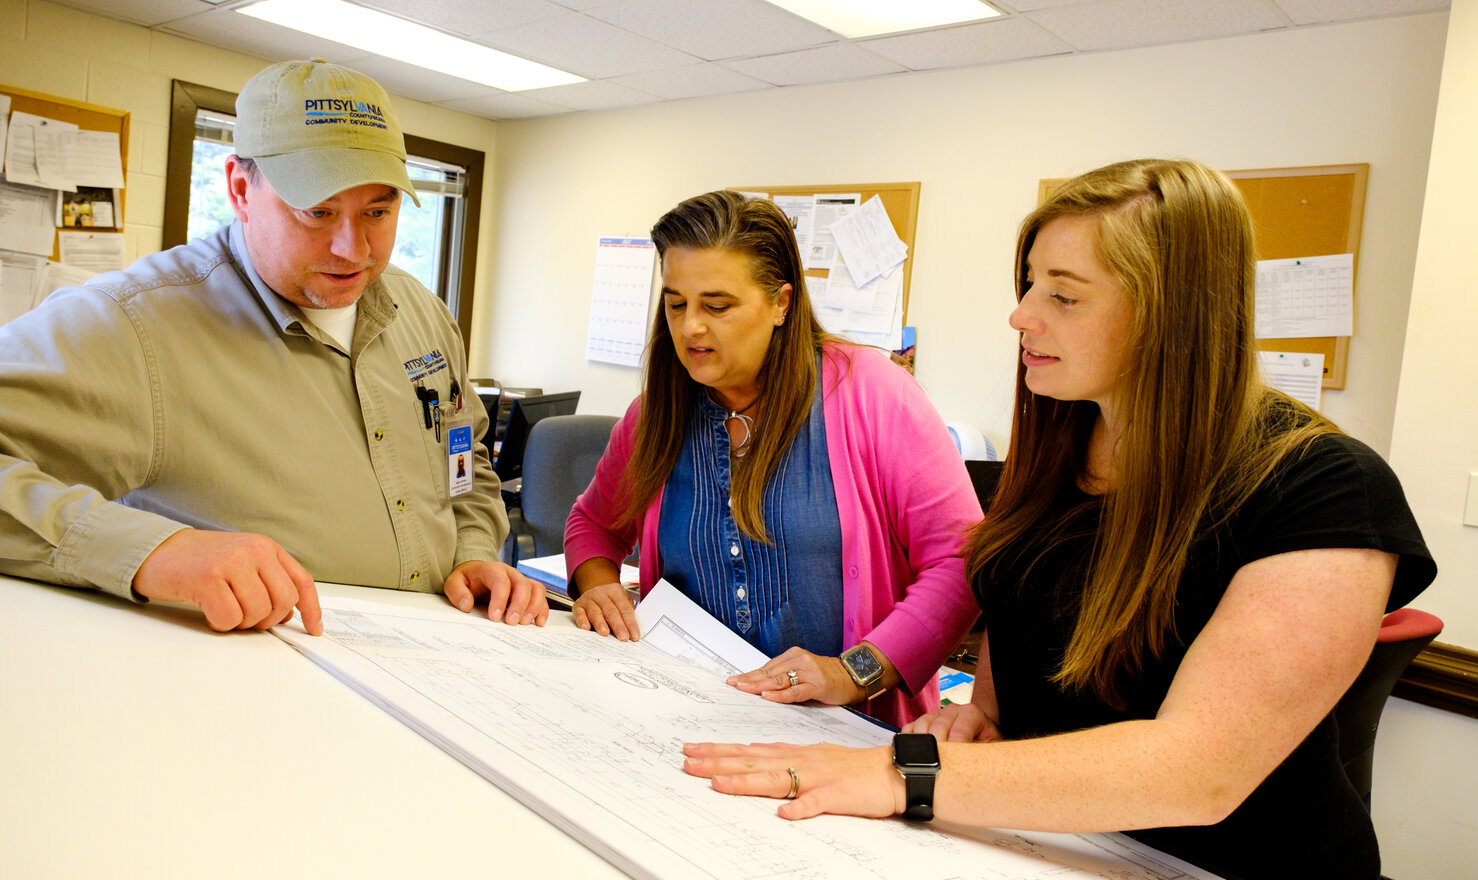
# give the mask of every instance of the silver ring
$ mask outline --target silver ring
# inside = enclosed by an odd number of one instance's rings
[[[797,771],[792,767],[785,768],[789,774],[791,782],[790,788],[788,792],[785,796],[786,799],[792,799],[796,798],[799,792],[800,782]]]
[[[786,675],[788,678],[790,687],[796,687],[799,683],[798,674],[794,669],[786,670]]]

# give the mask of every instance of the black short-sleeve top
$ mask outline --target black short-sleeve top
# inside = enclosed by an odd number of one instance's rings
[[[1176,637],[1123,692],[1128,707],[1116,710],[1087,693],[1065,692],[1052,682],[1072,632],[1102,506],[1097,498],[1069,488],[1057,500],[1066,525],[1042,538],[1051,545],[1031,566],[1037,548],[1023,548],[973,584],[983,610],[1003,736],[1013,739],[1067,732],[1122,720],[1154,718],[1188,647],[1208,621],[1237,570],[1254,560],[1295,550],[1345,548],[1384,550],[1400,557],[1387,610],[1404,606],[1434,579],[1436,568],[1394,473],[1376,453],[1355,439],[1337,434],[1318,438],[1301,454],[1286,459],[1256,493],[1221,527],[1200,536],[1193,546],[1177,594]],[[1135,832],[1135,836],[1230,878],[1312,877],[1377,878],[1379,861],[1371,819],[1340,766],[1334,720],[1328,716],[1231,816],[1216,825]]]

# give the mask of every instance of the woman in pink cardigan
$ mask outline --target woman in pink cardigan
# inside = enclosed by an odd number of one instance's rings
[[[982,512],[947,430],[913,378],[878,352],[828,337],[813,315],[792,227],[774,203],[722,190],[684,201],[657,222],[652,232],[662,259],[664,312],[654,321],[643,392],[619,422],[589,488],[578,499],[567,523],[564,545],[578,626],[622,639],[638,638],[632,602],[618,581],[618,564],[639,545],[642,594],[663,577],[773,659],[729,683],[775,701],[857,705],[880,720],[899,725],[938,707],[937,671],[979,613],[965,582],[960,552],[966,531]]]

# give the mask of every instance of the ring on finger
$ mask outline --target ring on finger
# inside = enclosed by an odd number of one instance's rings
[[[785,672],[789,682],[789,687],[796,687],[800,683],[797,672],[793,669],[790,669]]]
[[[785,796],[786,799],[795,799],[799,793],[800,781],[797,771],[792,767],[787,767],[786,769],[790,777],[790,787],[788,792]]]

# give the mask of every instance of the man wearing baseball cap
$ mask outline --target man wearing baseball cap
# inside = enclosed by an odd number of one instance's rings
[[[226,160],[228,194],[237,219],[217,232],[51,295],[42,305],[0,328],[0,573],[101,590],[136,601],[167,599],[194,603],[214,630],[265,628],[286,621],[297,607],[308,632],[322,632],[315,580],[429,592],[441,591],[464,612],[486,601],[490,618],[543,624],[548,612],[543,590],[495,559],[509,525],[486,450],[476,444],[470,481],[451,464],[487,427],[487,415],[468,384],[463,341],[447,308],[412,277],[390,265],[402,192],[416,199],[406,170],[403,137],[382,87],[361,73],[321,61],[276,63],[248,81],[237,100],[236,154]]]

